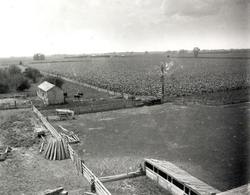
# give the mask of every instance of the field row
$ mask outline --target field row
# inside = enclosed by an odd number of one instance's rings
[[[164,61],[166,56],[162,55],[152,55],[145,56],[133,56],[124,58],[120,57],[112,58],[86,58],[81,61],[73,62],[47,63],[37,63],[29,64],[29,66],[53,73],[63,75],[76,80],[80,81],[106,89],[121,92],[138,95],[149,95],[160,96],[161,92],[160,71],[160,64]],[[175,71],[171,74],[166,75],[165,80],[165,88],[167,96],[183,96],[193,94],[200,94],[205,92],[224,91],[235,89],[240,89],[248,87],[250,78],[248,72],[249,70],[250,60],[244,59],[224,59],[202,58],[173,58],[175,65]]]

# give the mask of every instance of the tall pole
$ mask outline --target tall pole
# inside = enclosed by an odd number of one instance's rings
[[[162,63],[161,66],[161,96],[162,94],[161,99],[161,103],[164,103],[165,90],[165,86],[164,71],[164,63]]]

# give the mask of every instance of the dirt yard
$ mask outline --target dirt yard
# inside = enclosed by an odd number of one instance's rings
[[[122,173],[137,169],[137,165],[145,158],[154,158],[167,160],[172,162],[181,167],[190,173],[214,187],[222,191],[245,184],[248,180],[247,169],[249,167],[248,158],[249,133],[248,120],[247,116],[249,111],[250,105],[246,103],[228,106],[209,106],[199,105],[183,106],[171,104],[167,104],[156,106],[99,113],[94,114],[80,115],[77,120],[56,122],[64,127],[74,131],[80,136],[81,144],[73,146],[86,162],[89,167],[99,176],[110,175],[118,173]],[[138,178],[134,180],[127,180],[106,185],[113,194],[165,194],[147,179]]]
[[[10,154],[5,161],[0,162],[0,195],[12,195],[29,194],[33,195],[48,189],[53,189],[62,186],[69,191],[74,190],[72,194],[74,195],[78,194],[79,189],[89,188],[85,180],[84,180],[77,175],[70,159],[61,161],[50,161],[45,159],[42,154],[39,154],[39,140],[33,136],[33,127],[31,121],[34,116],[30,109],[22,109],[17,110],[10,110],[0,111],[0,145],[8,145],[12,147]]]
[[[98,176],[105,176],[138,170],[138,165],[146,158],[154,158],[168,160],[221,191],[230,189],[247,183],[249,177],[247,170],[250,161],[247,148],[249,144],[249,131],[247,115],[249,114],[250,104],[244,103],[235,105],[219,106],[189,105],[185,106],[181,105],[167,104],[155,106],[81,115],[75,120],[54,122],[55,127],[59,124],[79,135],[81,142],[77,145],[73,145],[74,149],[80,154],[90,169]],[[77,175],[71,160],[57,161],[46,160],[39,152],[40,141],[33,134],[33,122],[34,116],[30,109],[0,111],[0,145],[10,145],[13,149],[7,159],[0,163],[0,194],[36,194],[40,195],[42,191],[62,186],[73,195],[79,195],[90,188],[85,179]],[[126,180],[105,184],[113,195],[140,195],[144,194],[151,195],[165,195],[166,191],[158,187],[149,179],[142,177],[134,179]]]

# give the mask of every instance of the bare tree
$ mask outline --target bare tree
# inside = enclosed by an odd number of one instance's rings
[[[197,59],[200,49],[201,48],[195,47],[194,47],[193,51],[195,59],[196,57]]]

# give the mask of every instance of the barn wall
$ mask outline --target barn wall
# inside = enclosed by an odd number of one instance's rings
[[[48,96],[47,92],[44,91],[40,89],[38,89],[37,92],[37,96],[41,99],[43,100],[44,104],[48,104],[48,97],[46,96]]]
[[[64,98],[63,91],[61,89],[57,87],[53,87],[52,89],[47,92],[48,96],[48,103],[51,104],[60,104],[64,102]]]

